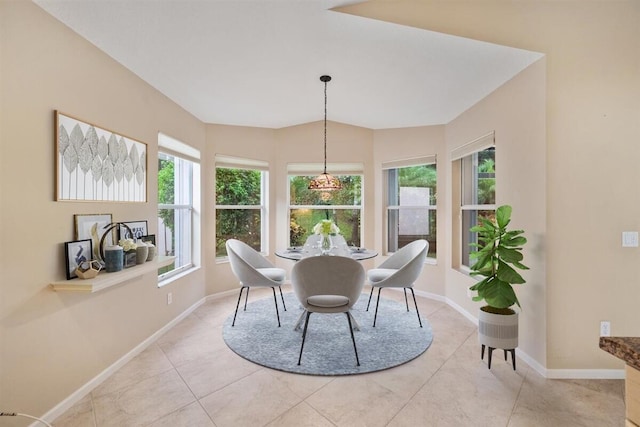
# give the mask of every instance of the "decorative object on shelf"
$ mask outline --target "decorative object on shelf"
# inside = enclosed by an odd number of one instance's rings
[[[150,242],[151,243],[154,245],[156,244],[156,237],[154,234],[150,234],[148,235],[144,235],[138,239],[148,243]]]
[[[149,241],[150,242],[144,242],[147,244],[148,248],[148,252],[147,261],[152,261],[156,254],[156,248],[154,244]]]
[[[124,268],[128,268],[137,265],[137,244],[131,239],[120,239],[118,243],[123,248],[124,254]]]
[[[56,173],[56,201],[103,201],[146,202],[147,146],[146,144],[72,117],[55,110],[55,123],[57,152]]]
[[[91,239],[92,243],[92,255],[86,258],[91,259],[105,260],[101,253],[101,249],[104,241],[108,245],[113,245],[115,241],[115,237],[112,229],[106,229],[104,228],[112,223],[112,214],[74,214],[75,234],[75,240]]]
[[[146,243],[149,247],[149,253],[147,259],[147,261],[151,261],[156,255],[157,254],[157,250],[155,244],[156,238],[155,240],[155,235],[151,234],[152,235],[146,235],[141,237],[140,240]]]
[[[326,192],[342,189],[339,179],[327,173],[327,83],[331,80],[331,76],[324,75],[319,78],[324,84],[324,172],[309,182],[308,189],[321,191]]]
[[[76,271],[79,265],[93,258],[92,243],[92,239],[83,239],[64,243],[65,255],[65,267],[66,279],[69,280],[78,277]]]
[[[149,248],[146,242],[140,241],[136,243],[136,264],[142,264],[146,262],[148,257],[149,252]]]
[[[107,273],[120,271],[123,269],[124,259],[124,255],[123,248],[118,245],[111,245],[104,247],[104,254],[105,268]]]
[[[76,268],[76,272],[77,276],[81,279],[90,279],[95,278],[102,269],[102,264],[97,260],[92,260],[90,261],[84,261]]]
[[[316,235],[320,235],[321,239],[320,246],[322,254],[326,254],[330,252],[332,245],[331,236],[336,235],[340,233],[340,228],[332,221],[327,219],[319,222],[313,227],[313,231]]]
[[[471,257],[478,260],[471,266],[471,276],[484,276],[481,281],[470,287],[471,291],[477,291],[477,296],[473,297],[474,301],[485,301],[487,305],[480,308],[478,331],[479,339],[481,346],[481,357],[484,358],[485,347],[489,347],[488,360],[488,367],[491,367],[492,352],[496,347],[504,350],[506,360],[507,352],[511,353],[513,369],[516,370],[515,349],[518,345],[518,313],[510,307],[520,305],[512,285],[525,283],[524,279],[513,267],[524,270],[529,270],[523,263],[522,246],[528,241],[523,235],[524,230],[514,230],[508,231],[507,227],[511,220],[512,206],[504,205],[497,208],[494,221],[480,217],[480,225],[472,227],[470,231],[477,234],[479,243],[470,244],[478,250],[472,253]]]
[[[99,254],[100,260],[104,260],[104,248],[105,244],[108,245],[112,245],[111,241],[113,237],[115,230],[125,223],[116,222],[110,222],[102,227],[103,233],[104,233],[102,237],[99,241]],[[125,224],[124,227],[128,227]],[[131,233],[130,229],[129,231],[130,235]]]
[[[148,224],[146,220],[141,220],[139,221],[135,221],[119,222],[118,233],[118,240],[123,239],[133,239],[135,242],[148,234]]]

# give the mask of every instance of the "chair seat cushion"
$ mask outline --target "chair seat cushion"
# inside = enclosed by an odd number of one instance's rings
[[[397,269],[378,268],[372,269],[367,271],[368,280],[373,284],[381,281],[387,278],[398,271]]]
[[[281,268],[271,267],[273,268],[261,268],[255,269],[260,273],[270,279],[277,282],[284,282],[286,275],[286,271]]]
[[[307,298],[307,303],[314,306],[318,307],[329,308],[334,308],[343,306],[347,306],[349,303],[349,298],[344,296],[336,295],[315,295]]]

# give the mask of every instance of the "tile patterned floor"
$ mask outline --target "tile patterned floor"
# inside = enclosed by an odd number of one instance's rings
[[[297,427],[366,426],[503,426],[507,427],[540,426],[624,426],[623,380],[547,380],[519,360],[517,372],[499,357],[495,358],[491,370],[480,360],[475,326],[446,304],[424,298],[417,299],[421,313],[431,324],[434,334],[433,344],[423,355],[404,365],[382,372],[342,377],[319,377],[291,374],[264,368],[242,359],[225,346],[220,329],[226,317],[235,309],[236,296],[206,302],[147,349],[113,375],[53,423],[55,427],[162,426],[170,427],[241,426]],[[251,299],[271,295],[256,290],[251,292]],[[387,292],[387,297],[401,298],[402,293]]]

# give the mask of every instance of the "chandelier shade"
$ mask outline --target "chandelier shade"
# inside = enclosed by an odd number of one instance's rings
[[[319,78],[324,84],[324,169],[322,174],[310,181],[308,189],[321,191],[325,192],[330,191],[342,189],[342,186],[339,179],[327,173],[327,84],[331,79],[329,75],[324,75]]]

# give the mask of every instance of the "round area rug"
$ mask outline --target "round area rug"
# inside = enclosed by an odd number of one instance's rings
[[[380,299],[376,328],[372,327],[376,295],[372,299],[369,312],[365,311],[369,295],[363,293],[351,311],[360,328],[354,332],[360,363],[357,367],[347,319],[344,313],[333,314],[311,313],[301,363],[297,365],[302,339],[303,322],[298,330],[293,329],[303,309],[293,293],[284,294],[287,311],[283,311],[279,294],[278,299],[281,327],[277,325],[273,296],[249,303],[243,312],[244,295],[239,308],[235,324],[232,328],[233,312],[226,320],[223,327],[223,337],[229,348],[242,357],[259,365],[287,372],[315,375],[349,375],[383,370],[403,364],[415,358],[427,350],[433,339],[431,327],[427,320],[422,318],[423,328],[420,328],[414,307],[410,304],[411,311],[407,312],[405,304],[384,298]]]

